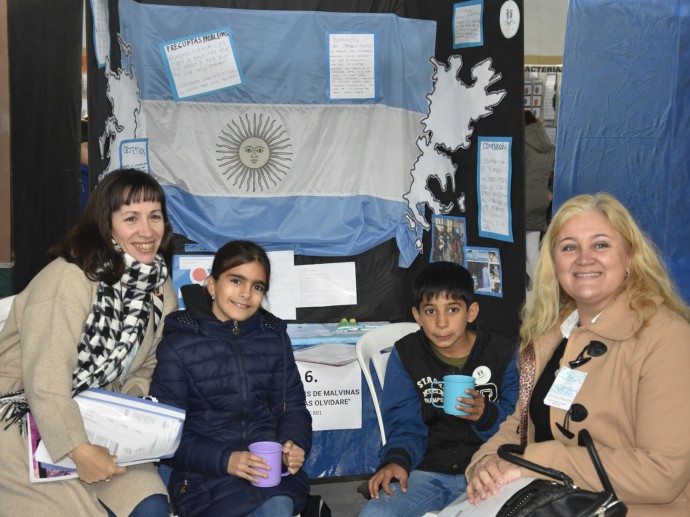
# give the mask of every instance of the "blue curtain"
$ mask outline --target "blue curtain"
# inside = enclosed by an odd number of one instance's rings
[[[690,5],[684,0],[571,0],[567,18],[554,185],[554,210],[568,198],[581,193],[610,192],[623,202],[660,250],[672,276],[686,300],[690,300],[690,174]]]

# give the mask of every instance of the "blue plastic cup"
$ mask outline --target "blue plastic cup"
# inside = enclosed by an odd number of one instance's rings
[[[459,397],[474,398],[469,394],[464,391],[468,389],[475,390],[475,380],[472,376],[460,375],[447,375],[443,377],[443,381],[432,381],[431,386],[432,393],[435,393],[435,385],[442,386],[443,396],[443,403],[438,405],[432,396],[432,403],[435,407],[443,409],[446,414],[457,416],[465,416],[470,413],[457,409],[457,405],[467,405],[457,400]]]

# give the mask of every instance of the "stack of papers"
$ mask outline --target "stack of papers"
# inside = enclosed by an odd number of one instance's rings
[[[355,346],[351,344],[336,343],[320,345],[298,350],[294,352],[295,361],[308,362],[336,366],[340,366],[348,364],[357,360]]]
[[[110,453],[118,457],[118,465],[125,466],[154,461],[172,456],[179,445],[185,414],[183,410],[148,400],[99,389],[90,389],[73,397],[79,406],[88,438],[90,443],[108,448]],[[67,479],[77,477],[76,466],[68,457],[52,459],[41,439],[33,417],[29,414],[28,428],[30,476],[31,481],[36,482]]]

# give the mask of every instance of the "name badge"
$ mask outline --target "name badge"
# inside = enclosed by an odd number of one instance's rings
[[[564,366],[560,368],[553,384],[543,402],[550,406],[565,410],[569,410],[574,400],[582,386],[587,376],[587,372],[577,371]]]

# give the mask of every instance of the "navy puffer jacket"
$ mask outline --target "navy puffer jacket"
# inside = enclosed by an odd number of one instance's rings
[[[173,470],[168,488],[175,510],[182,516],[245,516],[274,495],[287,495],[293,499],[295,513],[299,513],[305,503],[309,487],[308,478],[303,471],[283,477],[278,487],[256,488],[247,480],[228,474],[227,465],[233,451],[247,451],[250,443],[258,441],[292,441],[309,453],[311,445],[311,416],[305,406],[305,395],[284,322],[263,309],[244,322],[220,322],[212,313],[201,286],[191,286],[183,291],[187,310],[170,314],[165,323],[165,335],[157,350],[158,361],[149,392],[161,402],[185,409],[186,416],[181,443],[172,461]]]

